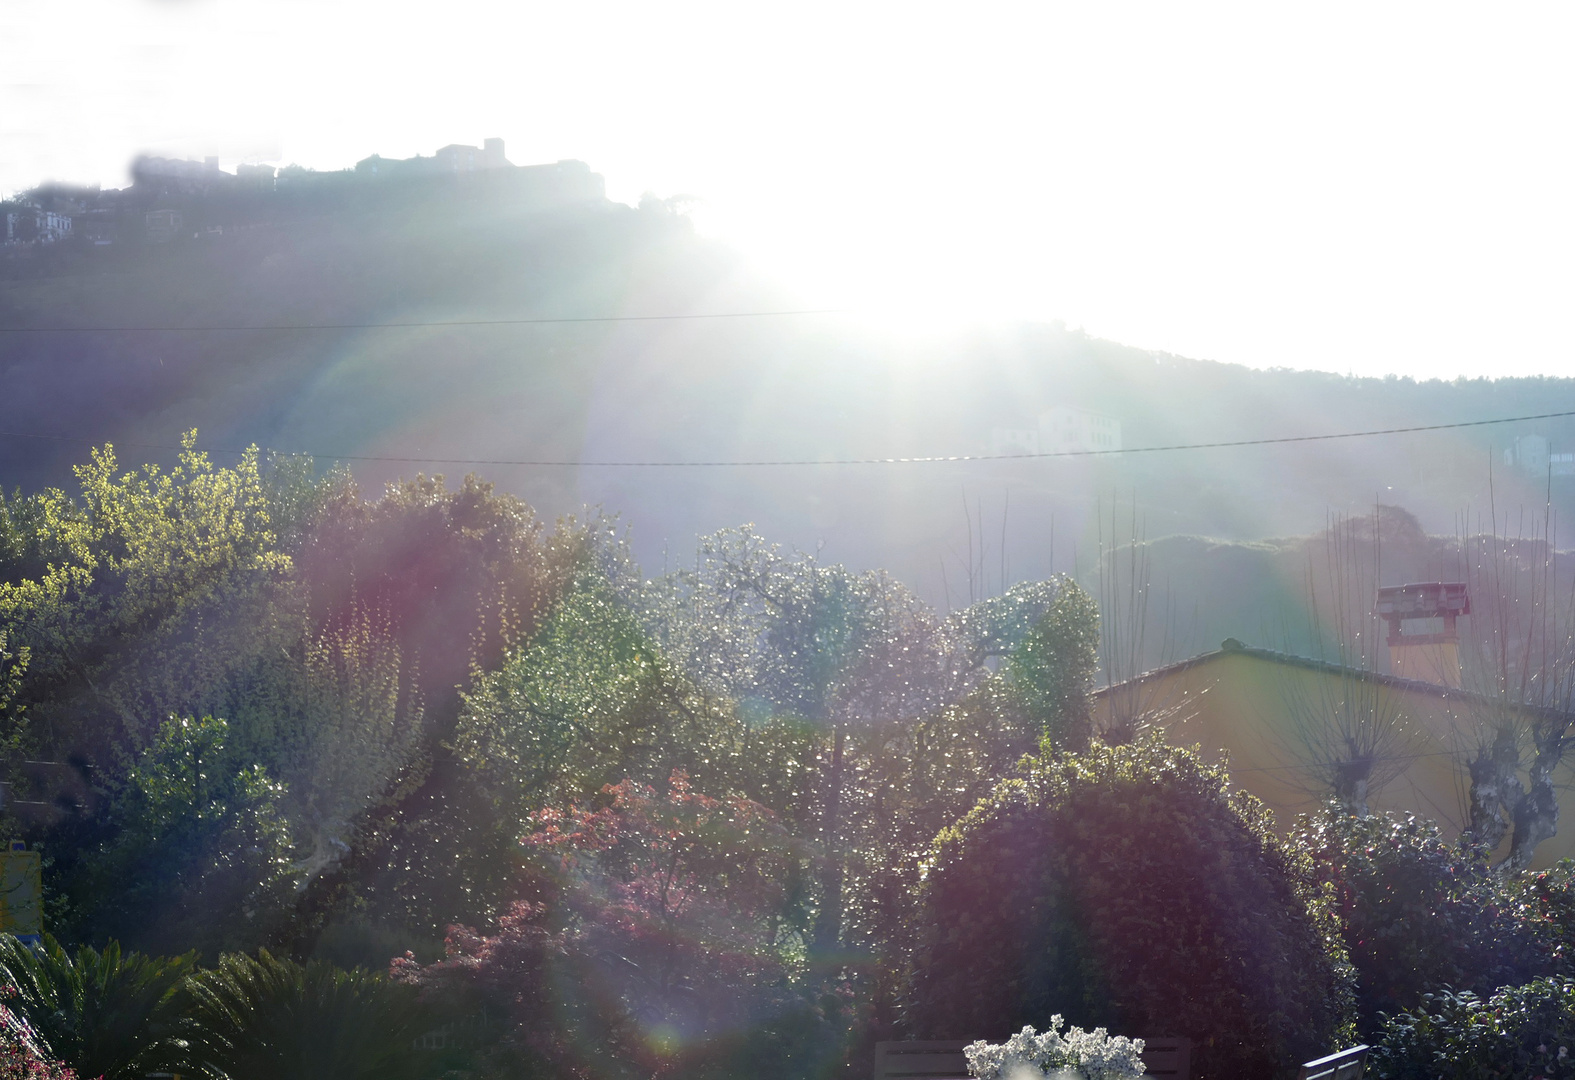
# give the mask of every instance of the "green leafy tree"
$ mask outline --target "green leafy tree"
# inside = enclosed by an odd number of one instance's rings
[[[289,911],[292,843],[281,807],[284,789],[259,765],[249,763],[232,752],[229,726],[222,718],[204,717],[166,720],[141,763],[132,772],[110,815],[120,826],[107,832],[97,849],[83,853],[69,882],[73,928],[146,944],[152,952],[194,947],[210,952],[273,930]]]
[[[1087,592],[1069,580],[1061,582],[1047,611],[1022,638],[1004,668],[1005,684],[1013,701],[1025,711],[1054,746],[1076,750],[1086,749],[1093,730],[1088,697],[1098,665],[1099,622],[1097,605]]]
[[[588,565],[535,638],[467,692],[456,739],[458,751],[502,807],[517,836],[537,810],[591,798],[605,786],[629,778],[650,784],[681,768],[712,789],[735,790],[763,739],[761,730],[748,730],[723,699],[705,695],[673,666],[597,568]]]
[[[366,810],[398,800],[401,781],[421,771],[422,706],[414,678],[386,621],[354,609],[289,652],[270,659],[230,692],[231,728],[238,753],[266,763],[282,780],[281,807],[293,827],[299,851],[295,869],[301,891],[349,854],[358,824]]]
[[[12,703],[20,689],[30,656],[30,650],[25,646],[9,648],[9,634],[0,629],[0,739],[10,744],[7,748],[0,742],[0,747],[13,751],[17,750],[16,741],[21,734],[20,706],[13,711]]]
[[[195,953],[172,957],[152,957],[133,952],[123,954],[118,943],[113,941],[101,952],[85,945],[70,953],[47,934],[38,948],[27,945],[12,936],[0,936],[0,975],[11,992],[7,1003],[11,1011],[22,1018],[49,1050],[82,1077],[101,1077],[105,1080],[139,1080],[149,1072],[168,1069],[177,1059],[178,1049],[173,1041],[181,988],[194,965]]]
[[[35,497],[25,511],[12,514],[25,531],[10,544],[23,549],[14,565],[32,576],[10,573],[0,584],[0,622],[15,646],[27,646],[31,658],[18,701],[28,707],[29,742],[57,753],[75,750],[104,760],[139,751],[152,737],[160,716],[203,710],[202,697],[225,684],[234,668],[277,642],[277,590],[290,572],[291,558],[276,543],[262,467],[254,448],[234,468],[217,468],[195,447],[194,431],[185,437],[177,466],[167,471],[151,466],[121,474],[111,447],[95,451],[89,464],[76,469],[81,494],[74,500],[56,489]]]
[[[857,573],[806,552],[782,550],[747,529],[719,533],[701,543],[695,566],[643,584],[638,595],[645,622],[679,665],[709,692],[734,700],[745,713],[783,719],[807,732],[813,741],[796,804],[769,803],[819,846],[813,950],[830,957],[855,940],[867,949],[881,936],[875,927],[861,926],[849,937],[845,923],[850,908],[869,910],[870,886],[890,895],[898,891],[892,880],[876,884],[866,869],[894,865],[893,818],[905,800],[887,798],[914,748],[915,722],[962,699],[989,675],[988,661],[1008,655],[1047,610],[1057,585],[1020,586],[944,619],[882,572]]]
[[[469,475],[457,489],[446,486],[442,477],[421,477],[389,488],[378,501],[365,500],[351,484],[334,491],[306,530],[295,560],[314,635],[339,634],[362,619],[372,622],[361,671],[364,693],[381,686],[379,701],[390,702],[388,674],[396,655],[400,671],[399,708],[366,713],[392,722],[377,721],[405,754],[375,794],[351,801],[364,805],[343,853],[332,841],[316,859],[322,867],[302,900],[302,937],[296,948],[307,950],[316,931],[352,907],[390,924],[430,933],[449,922],[483,920],[502,903],[514,878],[517,830],[499,822],[497,804],[453,751],[461,708],[461,689],[535,634],[567,587],[579,556],[582,528],[571,520],[549,533],[528,505]],[[360,773],[368,783],[379,769]]]

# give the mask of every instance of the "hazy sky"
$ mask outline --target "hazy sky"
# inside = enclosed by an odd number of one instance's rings
[[[611,196],[695,194],[700,227],[739,245],[810,304],[860,304],[895,325],[1005,316],[1063,320],[1102,336],[1184,355],[1246,363],[1417,375],[1575,373],[1569,303],[1575,281],[1575,10],[1571,5],[1165,4],[474,3],[408,5],[324,0],[0,0],[0,193],[52,178],[120,186],[133,152],[341,168],[373,152],[397,157],[501,135],[516,164],[580,157],[606,176]]]

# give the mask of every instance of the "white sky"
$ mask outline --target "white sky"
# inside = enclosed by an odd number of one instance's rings
[[[396,157],[500,135],[516,164],[580,157],[606,176],[612,197],[633,202],[644,191],[701,196],[700,226],[736,244],[810,303],[870,305],[889,319],[1054,318],[1133,345],[1252,365],[1425,375],[1575,374],[1569,307],[1575,278],[1575,7],[1567,4],[985,4],[448,2],[436,4],[316,0],[0,0],[0,193],[52,178],[120,186],[135,151],[341,168],[373,152]]]

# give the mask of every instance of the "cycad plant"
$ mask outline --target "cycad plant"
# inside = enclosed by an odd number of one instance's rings
[[[176,1050],[171,1038],[180,991],[195,962],[195,953],[174,957],[152,957],[134,952],[122,954],[119,944],[111,941],[102,952],[83,945],[70,954],[47,933],[36,950],[10,935],[0,936],[0,975],[12,993],[6,1005],[24,1019],[53,1055],[82,1077],[109,1080],[140,1080],[147,1072],[167,1069]]]
[[[255,959],[242,954],[225,955],[216,969],[204,970],[188,979],[189,1000],[186,1015],[187,1068],[198,1075],[221,1080],[413,1080],[424,1075],[428,1057],[414,1049],[415,1040],[436,1023],[411,989],[368,971],[346,971],[318,961],[304,965],[274,957],[264,950]]]

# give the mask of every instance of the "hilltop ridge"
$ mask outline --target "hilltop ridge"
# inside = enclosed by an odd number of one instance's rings
[[[310,452],[351,461],[356,476],[373,487],[405,475],[475,471],[553,515],[593,504],[624,517],[644,562],[680,557],[696,534],[753,521],[768,535],[809,548],[825,541],[836,560],[891,569],[943,605],[1015,580],[1090,568],[1095,552],[1126,535],[1198,534],[1233,542],[1318,533],[1329,511],[1366,513],[1376,501],[1406,507],[1431,534],[1455,534],[1457,517],[1488,506],[1490,470],[1498,507],[1575,507],[1574,422],[1570,418],[1372,438],[1152,453],[1142,448],[1450,424],[1575,409],[1575,379],[1434,380],[1356,378],[1318,371],[1260,370],[1132,348],[1055,324],[1009,324],[896,336],[848,314],[707,318],[803,308],[727,245],[697,234],[685,216],[654,197],[633,208],[606,199],[600,177],[582,163],[513,167],[496,144],[395,161],[373,157],[344,170],[263,177],[190,163],[174,170],[145,160],[131,188],[94,195],[136,238],[98,246],[84,226],[67,241],[8,248],[0,268],[0,486],[65,486],[89,447],[113,441],[126,462],[167,460],[182,431],[198,428],[203,446]],[[993,432],[1027,429],[1050,408],[1096,413],[1118,422],[1123,454],[1089,458],[895,466],[610,468],[577,462],[808,460],[990,453]],[[160,241],[147,232],[148,213],[179,212],[183,228]],[[63,213],[68,188],[35,192]]]

